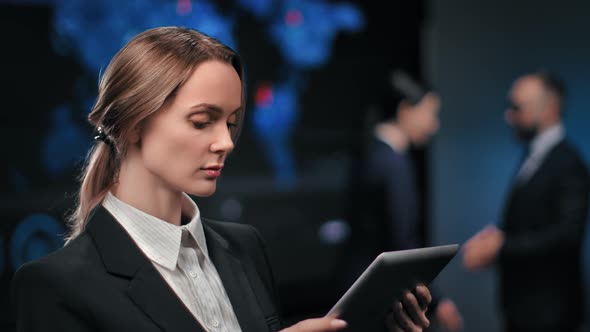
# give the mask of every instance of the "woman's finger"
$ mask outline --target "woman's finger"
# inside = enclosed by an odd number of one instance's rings
[[[431,304],[432,300],[432,296],[429,290],[426,286],[422,285],[417,285],[415,288],[414,293],[422,310],[427,310],[428,306]]]
[[[343,320],[331,317],[324,317],[322,318],[308,319],[300,322],[288,328],[281,330],[281,332],[326,332],[337,331],[347,327],[347,323]]]
[[[408,332],[420,332],[421,330],[413,321],[405,311],[401,302],[395,301],[393,308],[393,315],[395,322],[397,326],[401,331]]]
[[[402,297],[402,301],[403,305],[405,311],[413,322],[417,325],[421,327],[428,327],[429,321],[425,315],[425,311],[421,308],[419,303],[414,294],[410,292],[406,292]]]

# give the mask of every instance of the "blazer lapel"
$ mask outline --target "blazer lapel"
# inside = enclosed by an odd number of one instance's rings
[[[219,274],[226,291],[243,332],[255,332],[268,331],[269,327],[266,325],[264,315],[256,299],[257,299],[242,263],[231,248],[227,240],[209,226],[203,223],[209,255]]]
[[[128,295],[136,305],[152,319],[164,331],[200,331],[205,332],[205,330],[194,317],[147,258],[140,250],[122,227],[104,207],[98,206],[88,222],[87,231],[93,239],[105,265],[106,270],[111,274],[119,277],[129,279]]]

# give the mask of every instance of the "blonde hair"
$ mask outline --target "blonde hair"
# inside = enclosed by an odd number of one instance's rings
[[[91,211],[101,202],[116,180],[120,160],[125,153],[128,140],[134,129],[140,126],[142,121],[159,110],[164,104],[188,79],[197,65],[208,60],[219,60],[232,65],[242,80],[242,110],[238,117],[238,127],[232,134],[232,139],[237,140],[243,119],[245,88],[242,65],[239,56],[231,49],[213,38],[191,29],[179,27],[161,27],[144,31],[128,42],[113,58],[100,80],[97,100],[88,118],[92,126],[103,131],[103,140],[98,140],[90,150],[80,178],[81,184],[78,195],[78,204],[68,219],[70,231],[66,238],[67,242],[73,239],[83,231]]]

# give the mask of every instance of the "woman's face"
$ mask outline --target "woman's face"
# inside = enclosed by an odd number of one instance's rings
[[[147,171],[161,181],[164,186],[176,191],[180,191],[199,196],[208,196],[215,192],[217,179],[221,173],[225,160],[234,147],[231,134],[237,124],[236,113],[241,110],[242,88],[238,74],[232,66],[221,61],[209,60],[198,65],[188,80],[166,104],[156,113],[146,120],[139,133],[139,154]]]

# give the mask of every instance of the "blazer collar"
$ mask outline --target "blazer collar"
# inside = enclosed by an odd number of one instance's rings
[[[107,271],[116,276],[130,279],[128,288],[126,292],[133,302],[142,310],[164,331],[197,331],[206,332],[203,328],[169,286],[149,260],[141,251],[121,226],[105,208],[98,206],[90,218],[87,227],[87,231],[93,240],[101,257]]]

